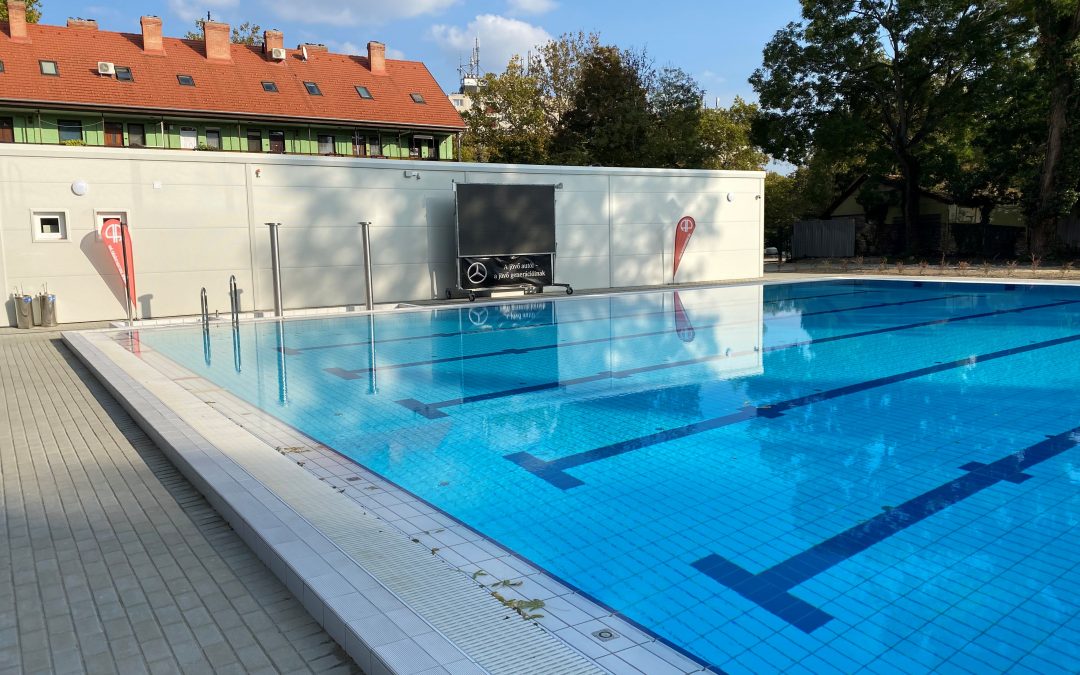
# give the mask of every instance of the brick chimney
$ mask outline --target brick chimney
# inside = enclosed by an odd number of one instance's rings
[[[97,21],[93,19],[75,18],[68,17],[66,24],[67,28],[98,30],[98,25]]]
[[[265,55],[270,55],[273,49],[279,49],[283,48],[283,34],[280,30],[271,29],[264,31],[263,51]]]
[[[142,35],[143,49],[146,54],[159,55],[164,55],[165,53],[162,36],[162,20],[156,16],[142,16],[140,20]]]
[[[372,41],[367,44],[368,53],[369,67],[372,74],[379,75],[383,75],[386,73],[385,60],[385,53],[386,49],[385,44],[378,42]]]
[[[203,26],[206,54],[208,61],[227,62],[231,61],[230,27],[227,23],[204,21]]]
[[[31,41],[27,33],[26,22],[26,6],[24,0],[7,0],[9,32],[12,41],[18,43],[28,43]]]

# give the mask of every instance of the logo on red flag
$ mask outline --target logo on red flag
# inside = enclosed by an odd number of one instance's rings
[[[672,281],[676,274],[683,255],[696,228],[696,223],[693,217],[689,216],[685,216],[677,222],[675,234],[674,257]]]
[[[136,294],[131,237],[127,224],[116,218],[108,218],[102,224],[100,232],[101,238],[105,243],[119,275],[126,289],[132,307],[136,306]]]

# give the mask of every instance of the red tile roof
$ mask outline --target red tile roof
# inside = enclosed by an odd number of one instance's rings
[[[6,24],[0,23],[0,57],[5,67],[0,76],[0,103],[51,106],[75,106],[101,110],[109,108],[152,111],[159,114],[277,118],[350,124],[366,124],[402,129],[420,127],[449,130],[463,129],[463,120],[422,62],[386,60],[386,75],[372,75],[367,57],[311,51],[306,62],[298,50],[287,50],[288,57],[279,63],[266,57],[259,46],[231,45],[232,63],[207,62],[203,41],[164,38],[165,57],[142,52],[142,35],[34,24],[27,25],[30,44],[13,43]],[[126,82],[96,74],[99,60],[130,67],[135,81]],[[41,75],[38,60],[50,60],[58,63],[59,77]],[[323,96],[312,96],[306,92],[304,81],[316,82]],[[192,75],[197,86],[180,86],[176,75]],[[358,85],[369,88],[374,100],[361,99],[354,88]],[[261,81],[275,81],[279,93],[264,93]],[[409,95],[415,92],[422,94],[427,103],[416,104]]]

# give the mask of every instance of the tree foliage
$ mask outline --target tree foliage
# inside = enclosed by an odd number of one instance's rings
[[[26,0],[26,19],[27,23],[36,23],[40,21],[41,15],[41,0]],[[0,21],[8,21],[8,12],[6,2],[0,3]]]
[[[547,158],[548,135],[543,100],[539,93],[541,85],[538,78],[527,73],[520,57],[514,56],[501,75],[487,74],[482,79],[471,110],[463,115],[467,125],[463,146],[468,161],[543,164]]]
[[[919,249],[919,202],[927,144],[951,121],[972,115],[979,91],[994,82],[1001,49],[1010,50],[1020,34],[1004,0],[802,0],[802,19],[780,30],[764,49],[764,64],[750,79],[761,100],[762,114],[754,135],[772,155],[797,163],[806,161],[813,152],[848,144],[867,146],[865,164],[876,175],[896,173],[902,178],[904,229],[901,247],[912,252]]]
[[[699,135],[704,157],[701,167],[711,169],[744,170],[759,170],[764,167],[768,159],[764,152],[754,144],[752,137],[752,125],[758,114],[758,105],[745,102],[741,97],[736,97],[730,107],[701,110]]]

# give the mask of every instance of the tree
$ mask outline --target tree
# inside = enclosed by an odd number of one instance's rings
[[[571,109],[577,89],[583,62],[600,47],[599,34],[578,32],[564,34],[558,38],[538,47],[535,54],[530,55],[527,65],[528,73],[536,79],[540,97],[544,100],[545,122],[549,133],[553,133],[560,120]]]
[[[486,74],[480,81],[478,91],[473,100],[473,107],[463,115],[468,127],[463,138],[463,154],[468,161],[545,164],[550,136],[545,121],[545,110],[538,80],[526,72],[520,57],[514,56],[501,75]]]
[[[26,21],[29,23],[36,23],[40,21],[41,15],[41,0],[26,0]],[[0,21],[8,21],[8,12],[6,2],[0,3]]]
[[[1077,82],[1080,72],[1077,56],[1080,51],[1080,3],[1075,0],[1021,0],[1015,6],[1033,21],[1038,31],[1035,46],[1037,79],[1046,102],[1046,120],[1041,152],[1041,166],[1026,186],[1024,199],[1031,253],[1042,256],[1056,236],[1056,224],[1077,202],[1077,184],[1080,179],[1080,151],[1076,147],[1080,137],[1077,125],[1073,123],[1080,111],[1077,96],[1080,92]]]
[[[231,43],[258,46],[263,45],[263,35],[261,26],[252,22],[245,22],[237,26],[232,27],[230,39]],[[196,30],[186,32],[185,38],[193,40],[204,40],[204,35],[203,24],[205,20],[199,19],[195,21]]]
[[[710,169],[745,170],[760,170],[766,163],[768,159],[764,152],[754,145],[752,137],[752,125],[759,112],[757,105],[746,103],[741,97],[736,97],[729,108],[719,108],[702,110],[700,117],[700,130],[697,135],[701,143],[703,156],[702,167]]]
[[[641,159],[643,166],[674,168],[701,168],[705,160],[705,148],[702,137],[702,99],[704,91],[692,77],[680,68],[667,67],[660,72],[649,98],[649,104],[655,120],[648,144]]]
[[[614,47],[602,46],[587,55],[582,65],[572,106],[560,119],[552,143],[552,156],[558,162],[572,165],[641,166],[642,155],[650,133],[652,118],[649,107],[643,54],[620,50]]]
[[[750,78],[764,111],[754,133],[770,154],[794,163],[804,162],[814,149],[848,143],[870,143],[868,164],[881,174],[896,170],[902,179],[903,248],[912,252],[919,250],[919,204],[925,145],[951,118],[962,119],[972,113],[973,93],[986,84],[983,74],[1018,40],[1014,16],[1007,11],[1005,0],[802,0],[803,22],[792,23],[777,33],[765,48],[763,66]]]

